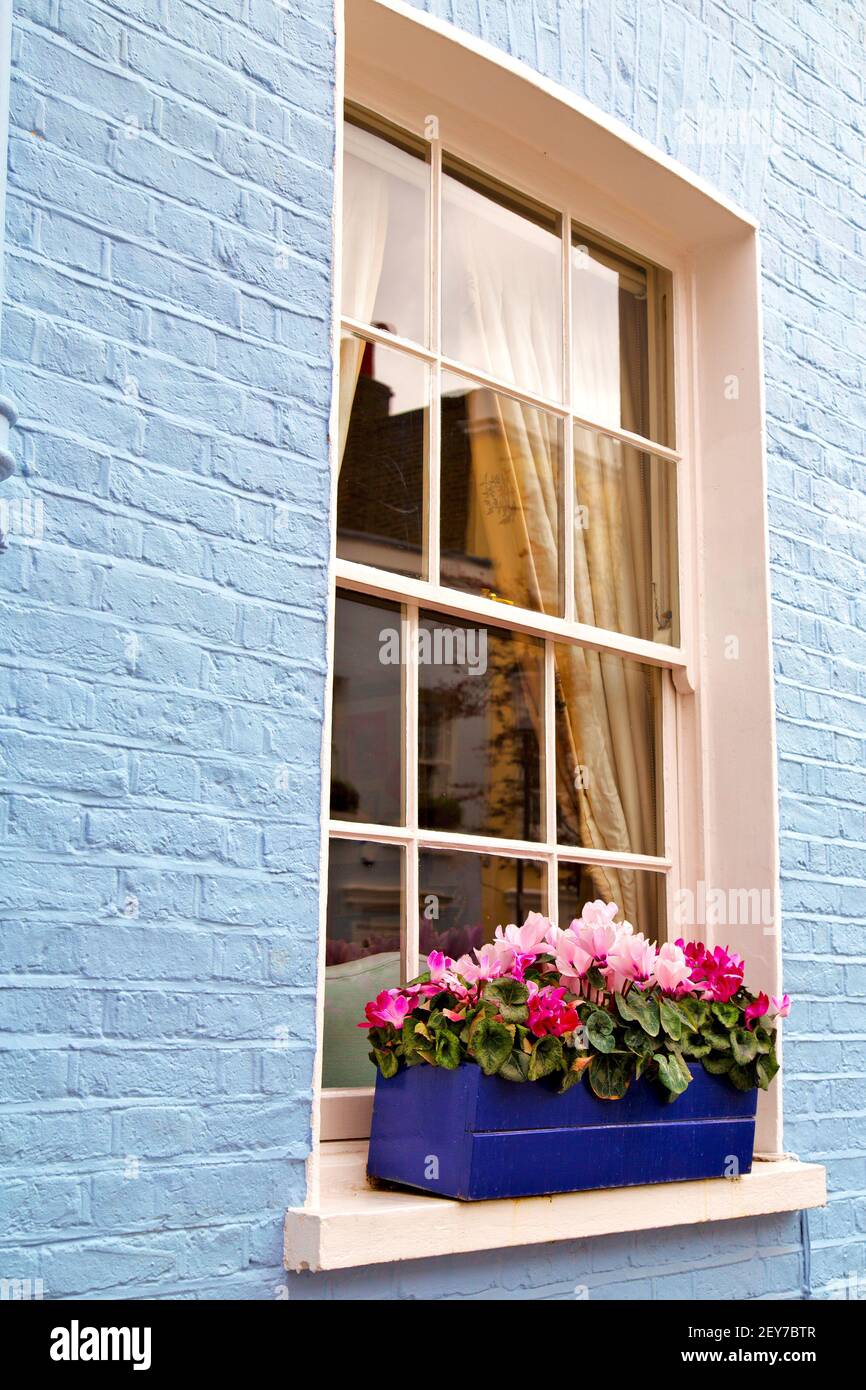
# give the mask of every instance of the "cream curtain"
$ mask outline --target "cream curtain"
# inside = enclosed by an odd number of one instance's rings
[[[640,665],[558,643],[555,656],[558,691],[563,706],[557,732],[560,803],[586,848],[637,852],[654,843],[655,811],[652,729],[648,727],[646,678]],[[546,414],[485,389],[468,395],[475,504],[499,590],[510,601],[550,610],[556,593],[557,545],[556,424]],[[639,614],[647,601],[648,539],[644,532],[639,468],[612,441],[596,440],[590,467],[581,469],[583,513],[576,512],[574,541],[577,618],[582,622],[618,631],[640,631]],[[467,312],[474,316],[473,334],[491,342],[490,357],[500,359],[507,343],[517,380],[539,375],[528,360],[549,341],[549,326],[533,324],[534,290],[504,258],[497,258],[495,242],[481,247],[467,237],[462,251],[469,270]],[[621,385],[618,277],[612,271],[599,276],[590,264],[586,302],[575,307],[575,345],[585,387],[580,412],[601,419],[619,418]],[[625,916],[637,926],[655,927],[654,893],[643,874],[594,866],[587,870],[599,895],[618,902]],[[512,497],[507,519],[491,502],[491,482],[497,497]]]
[[[389,211],[388,182],[385,172],[347,151],[344,168],[343,196],[342,283],[342,313],[363,323],[371,323],[383,266]],[[350,416],[365,346],[363,342],[344,333],[340,341],[339,404],[339,460],[342,465]]]

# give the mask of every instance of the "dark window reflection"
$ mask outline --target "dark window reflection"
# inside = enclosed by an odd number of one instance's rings
[[[342,558],[417,577],[422,574],[422,541],[424,505],[425,445],[428,413],[429,367],[405,355],[347,334],[341,345],[341,423],[337,553]]]
[[[642,932],[648,939],[661,941],[665,939],[665,906],[666,874],[648,871],[579,864],[564,864],[560,862],[558,871],[559,903],[558,925],[564,929],[576,917],[580,916],[584,904],[598,899],[617,903],[620,909],[616,921],[628,920],[636,931]]]
[[[331,840],[329,858],[323,1084],[328,1087],[373,1085],[376,1073],[368,1059],[369,1044],[366,1031],[356,1026],[364,1017],[364,1005],[383,991],[401,983],[401,925],[403,914],[404,851],[398,847],[367,841]]]
[[[440,949],[455,959],[492,939],[496,926],[523,922],[530,911],[543,911],[545,907],[545,879],[543,865],[537,861],[448,850],[421,850],[419,859],[420,920],[419,937],[422,960],[431,949]]]
[[[541,834],[541,773],[540,750],[543,745],[543,644],[536,639],[446,618],[422,615],[419,624],[419,824],[425,828],[495,835],[513,839],[539,839]]]
[[[401,610],[398,604],[339,593],[336,604],[331,773],[331,816],[336,819],[396,825],[402,821],[402,667],[400,657]]]

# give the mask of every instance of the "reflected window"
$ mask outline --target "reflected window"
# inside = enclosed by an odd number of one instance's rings
[[[496,926],[523,922],[530,911],[545,911],[545,876],[543,864],[533,860],[438,849],[421,851],[419,858],[419,886],[421,909],[419,935],[422,958],[435,948],[456,959],[492,939]]]
[[[342,558],[418,577],[423,573],[423,518],[430,368],[415,358],[346,333],[341,341],[341,392],[351,386],[345,421],[341,418],[340,468],[337,511],[337,553]]]
[[[403,693],[401,651],[401,610],[399,605],[343,592],[336,599],[332,721],[330,809],[332,818],[390,825],[403,821],[402,763],[402,723]]]
[[[425,828],[494,835],[511,839],[534,840],[541,838],[541,749],[543,745],[543,642],[488,626],[480,626],[423,613],[419,623],[419,824]]]

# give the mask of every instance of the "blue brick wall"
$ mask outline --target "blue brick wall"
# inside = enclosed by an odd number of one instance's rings
[[[855,196],[863,139],[862,18],[854,5],[784,0],[640,0],[476,0],[423,6],[500,46],[619,117],[761,216],[787,988],[799,999],[785,1039],[786,1146],[828,1164],[831,1205],[811,1217],[811,1261],[797,1215],[287,1279],[279,1264],[281,1211],[301,1197],[309,1131],[326,534],[333,32],[327,0],[147,0],[132,10],[100,0],[16,0],[4,348],[7,382],[23,414],[15,445],[24,478],[3,487],[44,500],[42,546],[12,545],[0,559],[5,619],[0,637],[1,910],[4,946],[0,1090],[14,1101],[0,1123],[0,1160],[7,1166],[0,1274],[43,1277],[47,1296],[640,1298],[789,1297],[866,1274],[866,1160],[860,1115],[866,1104],[866,887],[864,880],[864,349],[855,304],[863,288],[863,208]]]

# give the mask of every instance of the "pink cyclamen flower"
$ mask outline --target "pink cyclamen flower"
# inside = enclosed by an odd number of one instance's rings
[[[365,1006],[366,1022],[359,1023],[358,1026],[364,1028],[392,1025],[401,1030],[405,1017],[412,1007],[412,1001],[397,989],[383,990],[376,998]]]
[[[643,988],[652,980],[657,954],[655,945],[647,940],[642,933],[634,933],[630,927],[628,932],[623,931],[612,949],[608,954],[608,979],[612,975],[615,980],[631,981]]]
[[[791,1000],[786,992],[781,998],[771,997],[770,1001],[772,1009],[776,1016],[780,1018],[784,1018],[789,1016],[791,1007]]]
[[[601,899],[584,905],[580,919],[572,921],[569,930],[577,939],[581,947],[591,955],[595,964],[602,968],[606,965],[610,951],[615,947],[618,937],[623,933],[623,927],[615,924],[613,920],[619,910],[618,905],[613,903],[605,904]],[[633,930],[628,926],[629,933]]]
[[[500,958],[492,944],[487,944],[474,950],[475,960],[468,954],[461,957],[455,962],[455,971],[469,983],[475,983],[498,978],[506,973]]]
[[[580,993],[581,981],[593,964],[593,955],[583,948],[570,932],[558,932],[554,943],[555,963],[563,984],[574,993]]]
[[[691,980],[691,967],[682,948],[675,943],[666,942],[659,948],[654,967],[655,978],[663,993],[679,997],[684,994],[694,991],[697,987]]]
[[[761,992],[756,1000],[752,1003],[748,1005],[744,1012],[745,1013],[746,1027],[751,1028],[753,1024],[757,1019],[762,1017],[768,1012],[769,1006],[769,1001],[768,997],[765,993]]]
[[[454,969],[454,961],[439,950],[432,950],[427,957],[427,965],[430,976],[430,982],[438,984],[445,981],[447,975]]]

